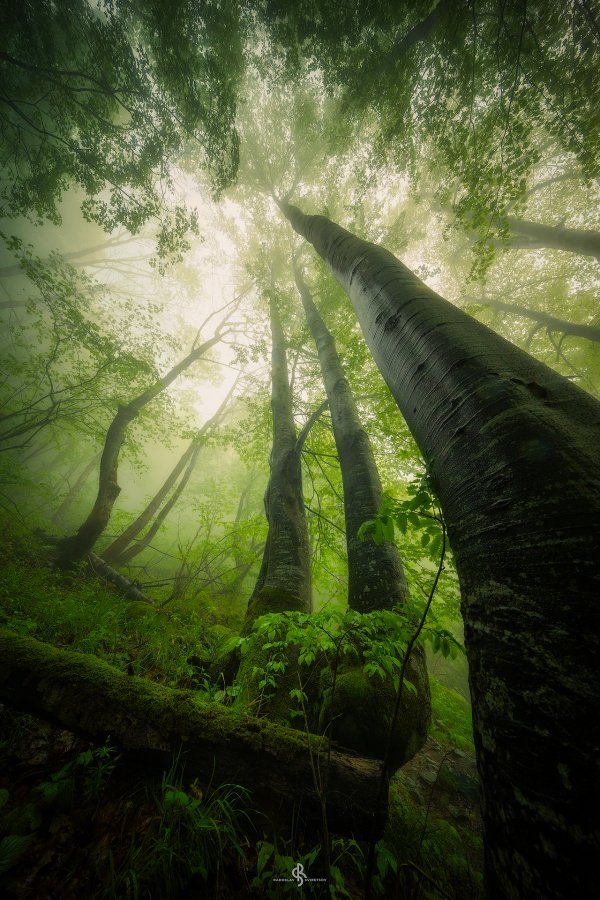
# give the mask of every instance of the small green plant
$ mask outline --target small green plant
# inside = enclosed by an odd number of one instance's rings
[[[101,746],[83,751],[52,775],[49,780],[41,783],[36,787],[35,792],[45,806],[56,803],[64,808],[68,808],[81,796],[84,800],[94,802],[98,800],[116,763],[115,748],[108,746]]]
[[[177,896],[192,883],[211,884],[217,892],[222,866],[234,858],[244,859],[247,845],[246,831],[252,829],[248,810],[250,793],[240,785],[226,784],[203,792],[196,781],[184,787],[175,764],[163,777],[159,790],[148,796],[148,803],[153,812],[145,821],[144,828],[134,832],[131,842],[119,860],[112,852],[108,860],[108,872],[99,873],[106,885],[103,897],[112,900],[116,896],[136,898],[155,896],[166,899]]]

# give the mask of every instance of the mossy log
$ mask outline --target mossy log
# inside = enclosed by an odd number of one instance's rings
[[[174,690],[119,671],[92,655],[56,648],[32,638],[19,636],[7,629],[0,629],[0,702],[25,713],[30,713],[95,741],[109,741],[167,769],[177,753],[185,767],[185,778],[198,778],[200,783],[239,783],[252,791],[254,803],[271,802],[301,804],[303,815],[320,817],[320,804],[315,788],[307,735],[197,698],[193,691]],[[381,831],[387,810],[374,807],[382,770],[380,762],[332,749],[330,758],[327,803],[331,829],[362,838]],[[314,765],[324,773],[327,766],[326,744],[323,738],[310,736]]]

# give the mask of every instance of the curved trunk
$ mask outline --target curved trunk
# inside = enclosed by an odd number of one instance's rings
[[[221,335],[217,333],[199,347],[193,350],[164,376],[126,406],[120,406],[108,429],[100,463],[99,484],[97,496],[93,507],[87,518],[76,533],[62,541],[56,563],[62,567],[84,558],[94,545],[108,524],[113,507],[120,490],[117,479],[119,454],[125,438],[128,425],[135,419],[144,406],[153,400],[193,363],[199,359],[208,349],[221,340]]]
[[[591,896],[596,889],[597,812],[600,801],[598,698],[600,694],[600,644],[598,551],[600,514],[599,445],[600,403],[433,292],[386,250],[361,240],[321,216],[305,216],[296,207],[280,205],[296,231],[312,243],[349,294],[371,351],[426,459],[447,522],[460,581],[470,675],[476,748],[483,789],[490,898],[559,898]]]
[[[299,271],[295,267],[295,278],[311,333],[316,345],[325,389],[328,399],[343,485],[348,567],[348,603],[350,608],[363,613],[378,609],[391,609],[394,604],[402,601],[408,596],[408,589],[398,552],[394,544],[385,541],[378,545],[370,540],[360,540],[357,535],[362,523],[376,516],[381,502],[381,483],[368,436],[362,426],[353,396],[338,355],[333,337],[325,325],[312,299],[310,292]]]
[[[160,488],[141,513],[103,552],[103,558],[108,562],[120,564],[130,546],[137,536],[148,524],[156,513],[190,461],[194,455],[194,465],[198,454],[193,451],[198,443],[220,420],[236,386],[238,379],[236,380],[215,413],[205,422],[169,474]],[[144,544],[135,553],[125,558],[129,559],[143,548]],[[186,484],[191,474],[191,470],[185,479]]]
[[[195,444],[192,449],[192,453],[187,459],[187,467],[175,489],[168,500],[156,516],[150,528],[140,539],[134,539],[120,554],[118,559],[119,565],[124,565],[140,553],[148,546],[155,536],[184,491],[195,468],[201,448],[199,444]]]
[[[123,554],[142,529],[149,523],[189,462],[194,450],[194,442],[191,442],[154,496],[136,519],[103,551],[102,556],[106,562],[119,564]]]

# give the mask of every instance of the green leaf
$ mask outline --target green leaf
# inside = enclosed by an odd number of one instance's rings
[[[417,689],[413,683],[406,679],[403,683],[403,688],[408,691],[411,695],[417,696],[418,692]]]
[[[0,875],[4,874],[20,862],[25,855],[33,839],[33,835],[9,835],[0,840]]]
[[[274,846],[266,841],[260,842],[260,847],[257,860],[257,872],[260,877],[266,864],[274,852]]]
[[[382,521],[382,533],[384,538],[389,541],[393,543],[394,537],[394,521],[392,517],[386,516]]]
[[[405,534],[407,529],[408,523],[408,518],[406,513],[398,513],[396,516],[396,524],[401,533]]]

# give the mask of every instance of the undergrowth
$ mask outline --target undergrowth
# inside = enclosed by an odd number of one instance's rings
[[[93,747],[24,715],[1,712],[0,750],[6,775],[0,780],[0,887],[9,897],[61,896],[61,900],[86,896],[100,900],[153,900],[194,896],[283,898],[300,894],[308,897],[351,898],[362,896],[366,846],[333,834],[330,855],[324,854],[315,828],[305,833],[291,822],[288,831],[275,831],[267,814],[253,809],[253,800],[243,785],[221,785],[205,791],[196,783],[187,783],[177,766],[160,777],[115,750],[111,745]],[[215,702],[236,702],[236,685],[212,676],[203,665],[217,658],[230,632],[222,626],[208,625],[198,608],[181,601],[162,610],[126,601],[82,568],[65,574],[47,566],[47,550],[33,537],[5,535],[0,563],[0,624],[52,644],[94,654],[122,670],[173,686],[194,689]],[[481,896],[480,876],[474,863],[478,838],[469,831],[434,816],[393,780],[388,823],[384,837],[376,846],[375,896],[419,900],[448,897],[472,900]],[[433,739],[467,754],[473,751],[470,708],[464,699],[431,677]]]

